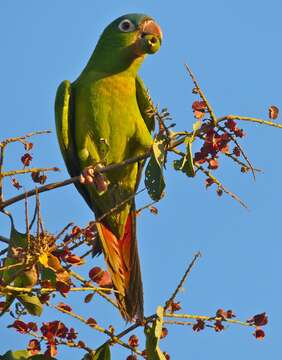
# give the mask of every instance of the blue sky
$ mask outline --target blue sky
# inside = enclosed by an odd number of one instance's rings
[[[267,118],[268,106],[274,104],[281,107],[282,53],[280,44],[282,35],[281,19],[282,3],[278,0],[260,1],[207,1],[196,2],[176,1],[172,2],[154,1],[113,1],[101,2],[86,0],[79,2],[71,0],[22,2],[12,0],[0,2],[1,57],[1,138],[24,134],[34,130],[52,129],[53,134],[35,139],[34,166],[59,166],[62,171],[49,177],[49,181],[58,181],[68,177],[57,143],[54,128],[53,102],[57,86],[64,79],[74,80],[87,62],[104,27],[115,18],[128,12],[142,12],[155,17],[163,29],[164,39],[160,52],[147,58],[141,70],[141,74],[155,102],[169,109],[179,130],[190,130],[193,122],[191,107],[194,98],[191,93],[192,85],[183,67],[184,62],[189,63],[218,115],[232,113]],[[213,315],[218,308],[232,308],[242,321],[255,314],[266,310],[271,322],[266,328],[266,339],[262,342],[256,341],[251,334],[252,329],[235,326],[220,334],[207,330],[198,334],[185,327],[169,327],[169,335],[162,343],[162,348],[171,354],[171,359],[195,358],[199,360],[212,359],[278,358],[281,353],[281,228],[281,130],[253,125],[243,125],[248,135],[242,142],[255,166],[264,169],[255,182],[247,175],[242,175],[234,165],[224,162],[217,174],[224,184],[247,202],[251,210],[246,211],[225,195],[220,200],[212,189],[205,190],[203,177],[188,179],[169,168],[166,172],[166,196],[158,206],[159,216],[144,212],[138,220],[138,234],[144,286],[146,315],[153,313],[158,305],[167,299],[195,252],[201,250],[203,257],[193,272],[179,297],[184,312]],[[56,233],[71,220],[83,226],[93,217],[73,186],[46,193],[41,198],[45,225],[49,231]],[[96,318],[105,326],[112,324],[117,329],[124,329],[124,324],[117,313],[98,299],[87,305],[81,303],[81,295],[67,300],[78,313]],[[1,339],[0,354],[9,349],[24,348],[29,339],[5,327],[11,320],[3,317],[0,332]],[[63,318],[66,323],[75,327],[93,348],[103,342],[104,337],[70,319]],[[14,145],[7,156],[7,169],[19,167],[20,147]],[[23,204],[11,207],[19,229],[23,229]],[[9,235],[9,223],[5,216],[0,216],[1,234]],[[124,350],[115,345],[112,358],[116,360],[127,358]],[[61,349],[58,358],[63,360],[73,357],[68,349]],[[56,313],[47,311],[43,320],[52,320],[58,317]],[[137,204],[144,205],[149,198],[140,196]],[[7,198],[17,192],[7,185]],[[89,259],[89,266],[102,261]],[[31,185],[30,181],[22,182],[28,189]]]

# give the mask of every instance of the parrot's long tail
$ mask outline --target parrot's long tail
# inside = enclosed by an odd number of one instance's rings
[[[105,224],[101,223],[97,225],[103,251],[108,268],[114,287],[117,291],[116,296],[119,309],[123,317],[127,321],[131,321],[135,318],[142,320],[144,315],[143,312],[143,290],[136,236],[136,215],[134,210],[128,215],[123,238],[119,239],[111,232]]]

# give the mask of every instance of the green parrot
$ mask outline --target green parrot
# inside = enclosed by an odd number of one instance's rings
[[[72,83],[68,81],[62,82],[57,91],[55,106],[56,127],[60,148],[70,175],[75,176],[84,174],[83,180],[75,185],[97,218],[107,214],[98,224],[100,251],[103,252],[116,293],[119,310],[126,321],[131,321],[135,318],[143,319],[143,292],[136,236],[136,216],[134,196],[140,180],[143,163],[134,163],[106,173],[108,184],[99,187],[93,175],[96,166],[115,164],[147,152],[152,147],[152,137],[151,133],[154,129],[154,118],[151,99],[141,79],[138,75],[138,71],[146,55],[153,54],[159,50],[162,40],[162,33],[158,24],[149,16],[142,14],[127,14],[115,20],[104,30],[88,63],[77,80]],[[118,211],[108,214],[116,206]],[[123,201],[123,206],[119,206]]]

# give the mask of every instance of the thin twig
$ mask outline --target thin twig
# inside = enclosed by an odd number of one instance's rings
[[[255,171],[252,164],[248,158],[242,147],[238,142],[234,136],[223,127],[222,127],[218,125],[218,128],[222,131],[229,136],[236,145],[240,151],[243,157],[247,163],[249,167],[250,168],[254,178],[254,180],[256,179],[255,172]]]
[[[222,188],[223,192],[224,192],[230,196],[235,200],[241,204],[242,206],[248,210],[249,209],[248,207],[237,195],[230,191],[220,183],[216,177],[215,177],[208,171],[201,166],[196,163],[194,163],[195,166],[208,177],[212,179],[214,183],[216,183],[221,190]]]
[[[33,136],[38,135],[47,134],[51,133],[51,130],[44,130],[40,131],[35,131],[19,137],[16,137],[8,138],[2,141],[0,144],[1,147],[5,146],[10,143],[20,141]]]
[[[262,125],[266,125],[282,129],[282,124],[276,123],[269,121],[257,118],[249,117],[245,116],[233,115],[226,115],[222,117],[221,116],[218,120],[218,123],[227,120],[238,120],[250,122],[258,123]]]
[[[53,292],[58,290],[55,288],[37,288],[39,289],[33,288],[27,288],[17,287],[8,285],[4,287],[6,288],[1,288],[1,285],[0,288],[0,292],[3,293],[13,293],[17,292],[24,293],[30,293],[35,292],[40,294]],[[106,288],[100,287],[89,286],[87,287],[73,287],[69,289],[69,291],[74,292],[82,292],[86,291],[89,292],[99,292],[97,291],[104,292],[108,292],[110,291],[117,292],[113,289]]]
[[[186,314],[178,314],[172,313],[174,314],[166,313],[165,312],[164,317],[173,318],[192,319],[196,320],[211,321],[224,321],[229,323],[241,325],[250,327],[254,327],[256,326],[248,322],[243,322],[238,320],[225,318],[221,317],[214,317],[198,315]]]
[[[30,173],[44,172],[53,171],[57,172],[61,170],[57,167],[53,167],[51,168],[27,168],[19,170],[13,170],[1,173],[0,172],[0,176],[5,177],[17,175],[23,174]]]
[[[143,355],[142,354],[138,349],[132,347],[121,340],[113,334],[113,333],[97,324],[93,323],[89,324],[83,317],[77,314],[72,311],[68,311],[63,308],[59,306],[56,306],[48,305],[54,308],[63,313],[67,314],[72,317],[82,322],[92,328],[98,331],[107,335],[111,338],[111,342],[116,343],[117,343],[122,346],[139,355]]]
[[[182,287],[191,271],[197,260],[201,257],[201,253],[199,252],[197,252],[186,270],[183,276],[175,290],[169,299],[168,301],[167,299],[165,306],[164,305],[164,310],[167,310],[170,305],[172,304],[176,297],[179,291]]]
[[[93,287],[97,293],[98,294],[110,303],[115,307],[118,308],[118,307],[115,301],[108,296],[104,293],[100,291],[94,286]],[[84,284],[89,287],[89,279],[88,281],[84,279],[81,275],[71,270],[70,273],[70,275],[78,280],[84,285]],[[92,286],[90,283],[90,287],[92,288]],[[112,290],[110,289],[109,289],[107,290]]]
[[[245,163],[240,160],[234,155],[232,153],[226,152],[228,153],[224,153],[224,155],[230,158],[235,162],[239,164],[239,165],[248,169],[249,170],[250,170],[249,166]],[[254,171],[257,172],[263,172],[263,170],[257,168],[253,168]]]
[[[198,93],[202,99],[205,103],[207,107],[209,113],[212,119],[214,127],[215,126],[216,126],[218,121],[214,112],[206,97],[204,93],[201,89],[197,80],[195,76],[187,64],[184,64],[184,65],[192,80],[196,88]]]
[[[190,326],[195,324],[193,322],[183,321],[169,320],[167,320],[163,322],[163,324],[178,325],[186,325]]]
[[[2,242],[8,244],[10,243],[10,240],[7,238],[1,235],[0,236],[0,242]]]

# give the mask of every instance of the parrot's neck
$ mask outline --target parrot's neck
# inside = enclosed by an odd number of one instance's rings
[[[92,71],[98,72],[106,74],[112,74],[123,73],[127,75],[136,77],[138,71],[143,61],[144,61],[145,55],[139,56],[134,55],[131,47],[124,48],[118,49],[102,49],[97,47],[94,51],[88,63],[83,71],[85,73]]]

